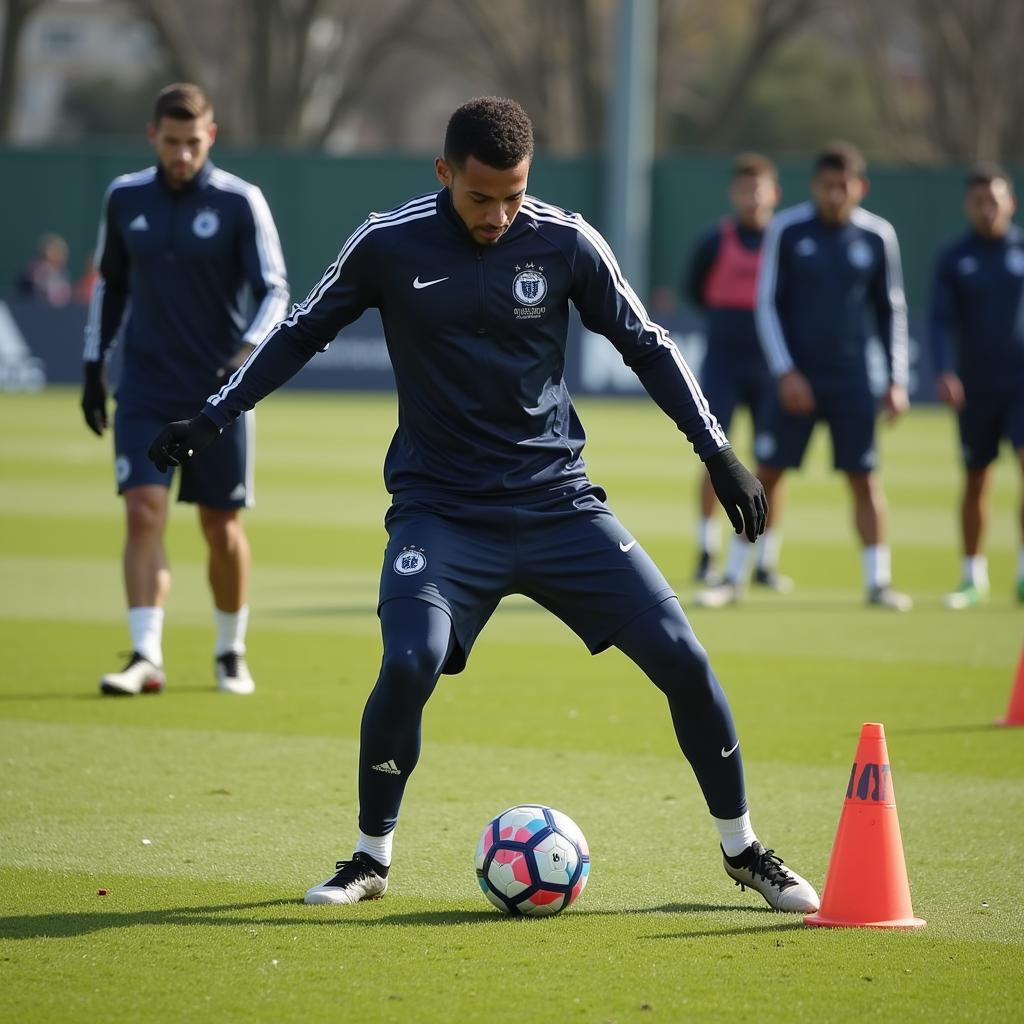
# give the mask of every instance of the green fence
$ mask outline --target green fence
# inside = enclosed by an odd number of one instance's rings
[[[219,147],[213,152],[219,165],[263,187],[280,229],[294,297],[304,295],[336,254],[342,242],[370,210],[383,210],[436,187],[431,157],[330,157],[318,154],[269,151],[234,151]],[[42,232],[53,231],[65,237],[71,247],[71,274],[77,274],[95,241],[101,197],[112,177],[150,164],[150,150],[139,148],[90,148],[0,149],[0,186],[3,244],[0,248],[0,295],[7,293]],[[925,170],[879,168],[871,170],[871,190],[866,205],[894,223],[902,246],[909,301],[913,312],[921,313],[927,300],[928,277],[937,247],[964,228],[960,211],[963,173],[957,169]],[[651,244],[651,288],[676,289],[695,235],[724,212],[730,162],[722,158],[668,156],[657,161],[654,177]],[[602,228],[603,167],[597,156],[563,160],[538,156],[531,177],[531,192],[547,200],[579,211]],[[808,167],[803,163],[782,165],[784,204],[797,203],[807,197]]]

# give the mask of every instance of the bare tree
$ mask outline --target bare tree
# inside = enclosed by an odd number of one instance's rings
[[[820,8],[820,0],[756,0],[750,19],[752,30],[737,61],[720,92],[714,97],[702,119],[698,134],[698,141],[707,145],[719,144],[728,137],[758,75],[781,44],[789,39],[795,31],[805,28]]]
[[[0,138],[7,138],[11,131],[18,77],[20,50],[24,32],[36,10],[40,7],[44,0],[2,0],[2,39],[0,43]]]
[[[912,159],[950,159],[960,161],[1023,155],[1024,129],[1017,114],[1024,99],[1024,69],[1019,58],[1019,42],[1024,34],[1024,4],[992,0],[863,0],[852,9],[874,103],[894,150]],[[906,67],[894,66],[892,40],[903,36],[917,63],[912,81]]]
[[[461,73],[485,88],[516,97],[529,110],[539,146],[562,152],[598,148],[603,141],[607,65],[605,40],[612,3],[608,0],[508,0],[500,9],[486,0],[455,0],[451,3],[433,3],[431,20],[414,42],[449,65],[456,63]]]
[[[928,124],[946,156],[962,159],[996,159],[1016,130],[1017,110],[1015,103],[1021,92],[1020,40],[1024,37],[1024,5],[1003,0],[945,0],[941,3],[917,0],[915,9],[924,47],[926,73],[933,100]]]
[[[184,77],[202,81],[201,68],[210,69],[222,122],[236,141],[323,145],[356,106],[387,56],[396,51],[418,23],[426,6],[421,0],[382,0],[372,5],[353,0],[227,0],[212,11],[204,0],[135,0],[138,11],[153,25],[173,67]],[[197,48],[195,33],[188,28],[202,18],[208,54]]]

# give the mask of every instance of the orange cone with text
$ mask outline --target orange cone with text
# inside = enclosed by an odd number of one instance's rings
[[[865,723],[862,729],[825,881],[819,911],[804,918],[805,923],[813,926],[887,928],[919,928],[927,923],[913,914],[892,779],[883,726],[878,723]]]
[[[1005,726],[1024,726],[1024,651],[1023,649],[1018,666],[1015,681],[1006,715],[998,724]]]

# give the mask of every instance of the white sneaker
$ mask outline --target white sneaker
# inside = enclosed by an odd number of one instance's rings
[[[142,693],[160,693],[166,682],[164,671],[137,652],[133,652],[130,659],[122,671],[105,675],[101,679],[99,685],[102,694],[117,696],[136,695]]]
[[[944,602],[947,608],[954,610],[964,610],[984,603],[988,597],[988,585],[978,585],[965,580],[957,589],[946,595]]]
[[[255,684],[248,668],[244,654],[233,652],[228,652],[215,658],[215,668],[218,691],[237,695],[248,695],[253,693],[255,689]]]
[[[777,569],[760,566],[755,569],[752,578],[753,585],[758,586],[779,594],[788,594],[794,590],[795,584],[792,578],[781,573]]]
[[[913,602],[909,595],[895,590],[890,585],[874,586],[867,591],[867,604],[900,612],[906,612],[912,609]]]
[[[742,596],[742,587],[732,582],[726,581],[717,585],[704,587],[696,592],[694,602],[697,606],[707,608],[719,608],[738,603]]]
[[[322,883],[309,889],[304,896],[305,904],[329,904],[346,905],[369,899],[377,899],[385,894],[388,884],[387,875],[389,869],[365,853],[356,851],[351,860],[336,862],[336,875]]]
[[[818,894],[810,883],[784,865],[782,859],[776,856],[773,850],[764,848],[760,843],[755,841],[736,857],[731,858],[722,851],[726,873],[743,889],[750,888],[759,892],[773,909],[793,913],[812,913],[819,909]]]

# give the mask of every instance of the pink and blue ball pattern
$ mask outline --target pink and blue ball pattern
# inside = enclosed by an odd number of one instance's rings
[[[551,916],[571,905],[583,891],[589,876],[590,863],[589,848],[581,830],[566,814],[542,805],[520,805],[504,812],[487,825],[482,834],[476,850],[476,872],[482,891],[495,906],[510,915]]]

